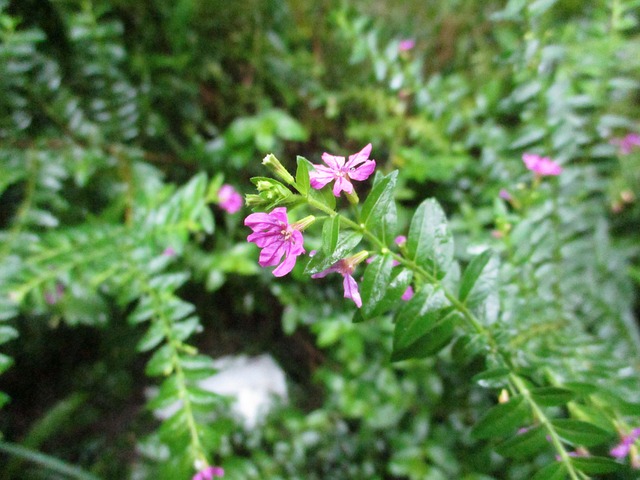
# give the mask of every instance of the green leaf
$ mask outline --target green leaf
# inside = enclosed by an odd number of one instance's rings
[[[0,374],[1,374],[7,370],[13,363],[14,362],[12,358],[4,354],[0,353]]]
[[[451,315],[452,309],[443,293],[440,289],[434,291],[430,286],[425,286],[418,292],[400,309],[396,318],[396,326],[394,331],[392,361],[404,360],[410,358],[421,358],[435,353],[448,344],[453,335],[455,324],[455,316]]]
[[[313,189],[308,190],[308,196],[315,201],[318,202],[326,207],[331,210],[334,210],[336,206],[336,197],[332,194],[332,189],[328,188],[324,188],[319,190]]]
[[[591,405],[583,405],[576,402],[571,402],[568,407],[571,417],[580,420],[593,424],[605,430],[614,430],[615,426],[612,421],[602,409]]]
[[[492,389],[505,387],[508,383],[509,379],[510,369],[499,367],[497,368],[493,368],[480,373],[474,376],[472,380],[482,387]]]
[[[211,358],[205,355],[194,355],[190,356],[184,356],[180,357],[180,364],[185,371],[185,374],[189,379],[194,381],[214,375],[217,371]]]
[[[609,458],[596,456],[591,456],[589,457],[572,457],[572,462],[575,467],[584,473],[591,475],[610,473],[622,470],[624,466]]]
[[[377,309],[378,305],[384,298],[388,287],[393,266],[393,258],[389,255],[378,255],[373,260],[366,268],[360,287],[360,292],[363,303],[361,310],[363,318],[371,318],[372,312]]]
[[[147,296],[142,296],[133,312],[128,316],[128,321],[133,324],[137,324],[145,321],[149,319],[153,316],[155,312],[151,297]]]
[[[339,215],[335,215],[326,219],[323,225],[322,234],[322,249],[327,256],[331,256],[337,247],[340,229],[340,219]]]
[[[310,187],[309,169],[310,163],[305,158],[301,156],[297,156],[296,186],[300,194],[304,196],[308,194]]]
[[[561,406],[566,404],[574,399],[575,395],[573,391],[564,388],[554,387],[542,387],[530,391],[532,396],[539,405],[546,406]]]
[[[491,408],[478,422],[472,429],[472,436],[477,439],[485,439],[512,434],[519,428],[527,422],[529,418],[529,410],[523,397],[519,395],[513,397],[507,402],[498,404]]]
[[[184,341],[194,333],[202,331],[202,327],[199,319],[197,316],[193,316],[178,322],[173,323],[171,327],[172,332],[176,339],[180,341]]]
[[[165,337],[163,325],[161,321],[157,321],[152,323],[150,327],[142,338],[141,338],[136,347],[139,352],[145,352],[150,350],[154,348],[160,344]]]
[[[327,255],[321,250],[318,251],[314,257],[312,257],[306,266],[304,272],[306,275],[317,273],[329,267],[341,259],[346,257],[360,242],[362,238],[362,234],[352,231],[347,231],[345,232],[340,232],[337,244],[335,249],[331,255]]]
[[[362,308],[360,309],[362,320],[375,317],[384,313],[394,307],[411,282],[413,272],[404,268],[398,267],[394,267],[394,261],[391,255],[381,255],[374,258],[365,271],[364,276],[360,285],[360,293],[362,296]]]
[[[173,370],[173,347],[169,345],[163,345],[153,354],[146,367],[145,371],[148,376],[152,376],[169,375]]]
[[[180,392],[181,386],[178,379],[178,376],[172,375],[165,379],[161,384],[157,395],[147,402],[146,409],[153,410],[163,409],[171,406],[180,400]]]
[[[444,212],[435,199],[428,199],[421,204],[416,211],[411,222],[407,243],[408,257],[435,277],[439,279],[444,277],[453,259],[453,239],[448,227]]]
[[[385,176],[376,173],[373,187],[362,206],[360,220],[366,229],[382,240],[386,244],[390,241],[395,232],[397,218],[397,214],[394,196],[398,172],[394,171]]]
[[[605,430],[592,424],[583,421],[570,419],[554,419],[552,423],[560,437],[567,442],[573,445],[580,446],[584,446],[588,447],[598,445],[608,440],[613,435]]]
[[[16,329],[10,326],[5,325],[0,327],[0,345],[8,342],[18,337],[18,333]]]
[[[540,426],[538,426],[518,434],[503,442],[496,447],[496,452],[503,456],[518,459],[523,459],[534,455],[549,445],[546,436],[546,430]]]
[[[5,393],[0,391],[0,409],[3,407],[11,400],[9,396]],[[0,368],[0,373],[2,373],[2,371]]]
[[[196,405],[203,405],[210,406],[222,403],[221,402],[221,396],[207,390],[202,389],[197,387],[190,387],[188,390],[189,399]]]
[[[548,465],[539,471],[533,476],[531,480],[563,480],[566,478],[567,474],[566,466],[563,463],[557,462]]]
[[[492,254],[491,250],[486,250],[473,258],[465,270],[461,281],[459,293],[459,298],[461,302],[465,302],[469,294],[473,289],[478,279],[491,258]]]

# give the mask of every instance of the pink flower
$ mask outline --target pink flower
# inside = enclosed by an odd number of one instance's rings
[[[284,255],[284,260],[273,272],[274,276],[279,277],[283,276],[290,272],[295,265],[297,256],[304,253],[302,233],[288,222],[286,207],[277,207],[270,213],[253,213],[246,217],[244,224],[255,232],[246,237],[249,242],[253,242],[262,249],[259,259],[259,264],[263,267],[278,265]]]
[[[216,466],[209,466],[200,471],[193,476],[192,480],[211,480],[215,477],[224,477],[224,469],[220,467]]]
[[[640,147],[640,134],[631,133],[622,138],[615,138],[611,140],[611,144],[618,146],[621,154],[626,155],[630,154],[634,147]]]
[[[312,275],[312,278],[322,278],[331,273],[336,272],[341,274],[344,278],[343,282],[344,292],[344,298],[350,298],[356,304],[359,309],[362,305],[362,302],[358,286],[352,275],[356,265],[355,257],[351,257],[349,258],[340,260],[330,267],[323,271]]]
[[[640,436],[640,428],[636,428],[628,435],[622,436],[621,442],[612,449],[611,448],[610,455],[619,459],[623,458],[628,455],[632,445]]]
[[[415,40],[413,39],[406,39],[399,42],[398,50],[402,52],[404,51],[408,51],[414,48],[415,46]]]
[[[218,201],[220,208],[231,214],[235,213],[241,209],[243,204],[243,200],[241,195],[230,185],[225,184],[220,187],[218,194]]]
[[[174,248],[170,246],[168,246],[163,252],[162,254],[163,256],[172,257],[176,255],[176,252]]]
[[[407,237],[403,235],[398,235],[394,240],[394,243],[395,241],[396,245],[401,246],[405,245],[407,241]]]
[[[541,157],[536,154],[525,153],[522,158],[526,166],[526,168],[540,176],[558,176],[562,171],[562,167],[548,157]]]
[[[511,194],[505,189],[504,188],[500,190],[499,195],[500,198],[507,201],[510,201],[512,198]]]
[[[409,285],[401,297],[402,300],[407,301],[411,299],[414,295],[414,291],[411,285]]]
[[[353,193],[353,186],[350,180],[364,181],[373,173],[376,165],[375,160],[370,160],[369,156],[373,145],[369,144],[359,152],[349,156],[349,160],[345,162],[345,157],[341,156],[335,156],[325,152],[321,157],[327,166],[319,165],[314,165],[316,170],[309,172],[311,188],[320,189],[335,179],[333,193],[337,198],[342,190],[349,194]]]

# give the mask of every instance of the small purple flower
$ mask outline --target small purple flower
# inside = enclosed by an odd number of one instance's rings
[[[222,467],[214,466],[209,466],[200,471],[193,476],[192,480],[211,480],[215,477],[224,477],[224,470]]]
[[[631,153],[634,147],[640,147],[640,134],[631,133],[622,138],[613,138],[610,143],[619,147],[620,153],[624,155],[627,155]]]
[[[629,435],[622,436],[621,442],[613,448],[611,449],[610,454],[612,457],[620,459],[628,455],[631,447],[634,443],[640,436],[640,428],[636,428],[631,431]]]
[[[243,201],[242,197],[232,186],[227,184],[223,184],[220,188],[218,192],[218,203],[220,207],[228,213],[232,214],[238,212],[242,207]]]
[[[401,246],[405,245],[407,241],[407,237],[403,235],[398,235],[394,240],[394,243],[395,241],[396,245]]]
[[[415,46],[415,40],[413,39],[405,39],[401,41],[400,42],[398,48],[399,51],[402,52],[408,51],[414,48]]]
[[[287,217],[287,209],[283,207],[277,207],[270,213],[253,213],[246,217],[244,224],[254,231],[246,239],[262,249],[259,259],[259,264],[264,267],[280,264],[273,272],[273,276],[280,277],[290,272],[295,265],[297,257],[305,252],[303,245],[303,237],[301,231],[296,229],[294,225],[289,225]],[[280,262],[284,255],[284,261]]]
[[[562,171],[562,167],[548,157],[541,157],[536,154],[525,153],[522,158],[527,169],[533,172],[539,176],[558,176]]]
[[[162,254],[163,256],[172,257],[176,255],[176,252],[174,248],[170,246],[168,246],[163,252]]]
[[[332,272],[340,273],[343,277],[344,298],[351,298],[358,308],[362,307],[362,302],[358,286],[352,275],[355,269],[355,266],[364,258],[358,258],[359,254],[354,256],[340,260],[330,267],[318,273],[311,275],[312,278],[322,278]]]
[[[335,156],[325,152],[321,157],[327,166],[319,165],[314,165],[315,170],[309,172],[310,184],[314,189],[320,189],[332,181],[336,180],[333,189],[333,193],[336,197],[340,196],[341,191],[345,191],[349,194],[353,193],[353,186],[350,180],[362,181],[367,179],[373,172],[376,165],[375,160],[370,160],[369,156],[373,145],[369,144],[359,152],[349,156],[348,160],[345,164],[345,157],[341,156]]]
[[[500,190],[499,195],[500,198],[507,201],[510,201],[512,198],[511,194],[505,189],[504,188]]]
[[[407,301],[411,299],[414,295],[414,291],[411,285],[409,285],[401,297],[402,300]]]

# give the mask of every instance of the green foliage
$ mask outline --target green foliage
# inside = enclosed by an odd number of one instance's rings
[[[639,147],[625,152],[615,140],[637,132],[639,42],[637,0],[582,5],[572,1],[406,2],[392,9],[378,2],[230,2],[18,1],[0,0],[0,380],[0,428],[3,432],[1,477],[39,478],[52,473],[78,478],[190,478],[201,465],[221,464],[226,478],[537,479],[633,478],[631,458],[612,460],[610,450],[640,425],[640,335],[637,322]],[[242,428],[228,412],[231,400],[205,390],[200,381],[217,373],[211,356],[268,350],[278,358],[289,378],[290,401],[251,429]],[[224,179],[245,191],[249,177],[258,191],[245,197],[254,212],[286,206],[292,220],[315,215],[304,230],[306,251],[317,251],[287,278],[275,279],[260,269],[239,215],[226,213],[218,194]],[[341,155],[371,141],[377,164],[376,175],[345,200],[309,184],[322,150]],[[337,273],[322,280],[309,278],[345,260],[362,298],[361,309],[342,296]],[[559,177],[540,177],[526,170],[519,158],[526,152],[550,156],[565,169]],[[31,369],[48,347],[60,365],[59,378]],[[80,345],[81,357],[55,336],[64,331],[78,343],[84,330],[104,343]],[[278,179],[269,178],[259,159],[272,168]],[[400,48],[402,38],[415,40],[415,46]],[[148,384],[157,388],[143,401]]]

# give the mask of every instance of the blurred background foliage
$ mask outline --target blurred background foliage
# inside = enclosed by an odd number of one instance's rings
[[[407,2],[276,0],[218,1],[0,0],[0,343],[1,430],[4,439],[31,451],[40,450],[103,478],[188,478],[193,472],[195,439],[210,461],[224,464],[228,478],[527,479],[546,458],[514,462],[493,453],[489,445],[470,439],[468,429],[496,395],[471,379],[483,368],[476,357],[462,361],[450,350],[428,359],[389,364],[393,326],[387,317],[364,324],[351,324],[352,311],[328,281],[311,285],[297,268],[290,279],[274,280],[269,272],[259,271],[240,214],[227,215],[215,205],[218,186],[225,181],[246,194],[250,177],[264,174],[258,160],[271,151],[291,167],[297,153],[316,162],[323,151],[349,153],[369,142],[382,170],[398,169],[401,225],[424,197],[436,196],[450,216],[458,258],[465,262],[478,247],[490,245],[506,260],[500,274],[505,311],[517,311],[505,336],[543,362],[554,358],[589,379],[579,366],[592,352],[586,337],[547,357],[530,331],[535,316],[540,330],[564,317],[605,340],[626,331],[627,338],[613,338],[600,358],[611,359],[610,370],[638,356],[634,322],[638,312],[640,147],[625,155],[611,140],[639,131],[640,1],[518,0]],[[207,358],[239,353],[272,353],[287,373],[292,397],[259,428],[246,431],[233,424],[226,399],[201,393],[194,382],[215,370]],[[146,406],[145,387],[156,382],[146,375],[161,377],[167,404],[178,398],[191,398],[191,412],[159,426]],[[531,189],[520,158],[524,150],[552,156],[567,169],[558,183]],[[52,478],[52,464],[27,463],[12,455],[0,470],[6,478]],[[623,374],[618,393],[639,402],[637,385]],[[506,188],[521,205],[497,200],[501,188]],[[401,40],[415,40],[413,48],[400,49]],[[190,363],[195,345],[203,354]],[[555,187],[557,204],[545,196]],[[547,294],[563,301],[549,304]]]

